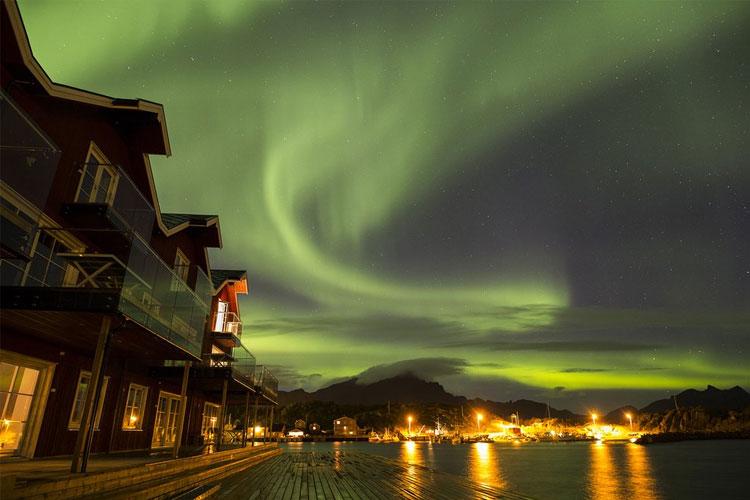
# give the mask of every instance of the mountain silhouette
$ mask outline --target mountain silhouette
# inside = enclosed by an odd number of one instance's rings
[[[739,386],[724,390],[719,389],[709,384],[706,389],[702,391],[691,389],[686,390],[672,397],[655,401],[640,410],[643,413],[660,413],[675,409],[676,405],[678,408],[697,407],[701,407],[712,410],[738,410],[746,407],[750,405],[750,394]]]

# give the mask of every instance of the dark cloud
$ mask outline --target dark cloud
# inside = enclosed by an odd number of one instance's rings
[[[432,381],[439,377],[451,376],[464,373],[465,368],[470,365],[466,360],[457,358],[439,358],[423,358],[404,360],[389,364],[383,364],[374,366],[364,371],[357,375],[358,383],[370,383],[395,376],[409,373],[417,376],[425,380]]]
[[[290,390],[299,388],[310,389],[319,387],[325,381],[322,374],[318,373],[303,373],[293,367],[282,365],[268,365],[268,367],[277,378],[279,382],[279,387],[284,390]]]

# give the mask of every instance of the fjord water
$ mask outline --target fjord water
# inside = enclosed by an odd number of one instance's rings
[[[682,499],[725,499],[746,498],[750,489],[747,472],[750,461],[750,440],[727,440],[723,441],[695,441],[644,446],[627,443],[605,443],[583,442],[558,443],[479,443],[456,445],[407,442],[397,443],[290,443],[283,445],[286,451],[328,451],[333,450],[366,452],[468,477],[478,482],[506,489],[540,499],[634,499],[651,500]],[[414,474],[424,473],[415,467]]]

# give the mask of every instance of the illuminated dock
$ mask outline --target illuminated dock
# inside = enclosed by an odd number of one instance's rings
[[[300,499],[386,499],[398,498],[419,499],[437,499],[480,498],[528,500],[528,497],[485,485],[461,476],[436,471],[426,467],[363,453],[343,451],[317,452],[300,451],[284,453],[252,468],[222,481],[215,498]]]

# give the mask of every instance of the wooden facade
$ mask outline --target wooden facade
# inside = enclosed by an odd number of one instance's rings
[[[275,405],[275,399],[259,391],[254,382],[254,358],[239,344],[239,335],[215,331],[217,304],[222,300],[239,323],[238,293],[248,293],[245,271],[211,271],[207,249],[222,246],[217,215],[164,214],[160,211],[148,155],[171,153],[162,105],[140,100],[116,99],[53,83],[33,57],[16,3],[11,0],[1,0],[2,70],[0,74],[3,109],[12,111],[3,121],[1,180],[3,220],[0,352],[3,371],[3,406],[0,454],[39,457],[73,454],[76,470],[85,470],[86,454],[171,448],[205,443],[206,409],[221,405],[221,415],[216,418],[220,442],[226,406],[251,401]],[[93,183],[91,198],[81,201],[87,174]],[[170,438],[157,441],[157,431]],[[160,301],[157,289],[169,299]],[[83,468],[75,464],[83,456]]]

